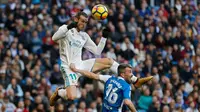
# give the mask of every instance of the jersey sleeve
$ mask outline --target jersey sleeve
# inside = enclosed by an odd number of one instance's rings
[[[109,75],[99,75],[99,80],[104,82],[104,83],[110,78],[112,77]]]
[[[59,28],[53,36],[52,35],[52,40],[55,41],[56,41],[66,36],[66,34],[67,30],[68,32],[67,25],[63,25],[60,27]]]
[[[91,52],[96,55],[100,55],[102,52],[105,46],[106,42],[107,39],[102,37],[98,45],[98,46],[93,42],[87,33],[85,33],[85,35],[87,38],[87,40],[84,46],[84,48],[85,48]]]
[[[123,91],[123,95],[124,99],[131,99],[131,87],[130,86],[126,86],[126,87]]]

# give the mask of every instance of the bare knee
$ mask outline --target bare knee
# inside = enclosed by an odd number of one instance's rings
[[[103,61],[106,67],[106,68],[110,68],[113,64],[114,60],[111,58],[103,58]]]
[[[68,94],[67,97],[67,99],[72,100],[74,100],[78,97],[74,94]]]
[[[114,60],[111,58],[97,58],[95,62],[95,63],[102,64],[106,66],[111,66],[113,64]]]
[[[77,97],[77,91],[75,90],[77,90],[76,86],[68,86],[66,89],[67,95],[67,99],[71,100],[75,100]]]
[[[107,64],[110,66],[108,67],[112,66],[112,65],[114,61],[112,58],[106,58]]]
[[[94,65],[92,69],[92,72],[96,73],[102,70],[110,68],[113,64],[114,60],[111,58],[97,58]]]

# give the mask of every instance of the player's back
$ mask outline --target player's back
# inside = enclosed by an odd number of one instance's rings
[[[120,77],[115,77],[113,76],[107,80],[105,84],[104,94],[103,105],[103,112],[121,112],[122,104],[123,106],[123,101],[125,97],[123,96],[127,96],[127,93],[129,97],[130,96],[130,86],[124,79]],[[125,90],[128,90],[129,92],[125,92]]]

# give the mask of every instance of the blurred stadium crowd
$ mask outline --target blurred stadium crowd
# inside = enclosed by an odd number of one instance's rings
[[[1,0],[6,2],[0,4],[0,112],[93,112],[101,112],[103,84],[91,80],[86,78],[80,78],[79,100],[71,101],[66,101],[60,100],[55,107],[50,107],[48,100],[55,88],[64,84],[59,68],[59,56],[58,45],[51,40],[51,37],[61,25],[71,22],[71,18],[82,8],[87,14],[91,15],[91,8],[96,4],[100,3],[107,4],[109,11],[109,15],[107,19],[103,21],[97,21],[90,17],[86,31],[97,44],[102,34],[102,26],[108,26],[111,30],[112,36],[108,39],[104,51],[100,57],[107,57],[112,58],[121,63],[129,63],[133,66],[134,74],[138,77],[143,77],[153,75],[154,79],[141,88],[137,89],[133,87],[132,100],[137,108],[138,112],[198,112],[200,109],[200,21],[200,4],[195,4],[193,0],[176,0],[173,7],[168,0],[155,0],[156,4],[154,7],[148,5],[150,0],[104,0],[99,1],[93,0]],[[85,50],[83,52],[83,59],[98,57]],[[112,74],[105,69],[104,74]],[[125,106],[123,111],[127,111]]]

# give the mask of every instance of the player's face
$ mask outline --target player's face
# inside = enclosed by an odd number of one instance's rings
[[[81,15],[78,20],[78,24],[76,25],[79,27],[77,27],[79,31],[83,30],[86,26],[88,21],[88,18],[84,17],[86,16]]]
[[[132,69],[128,67],[126,69],[125,67],[125,72],[124,79],[129,83],[131,83],[131,77],[133,74],[132,73]]]

